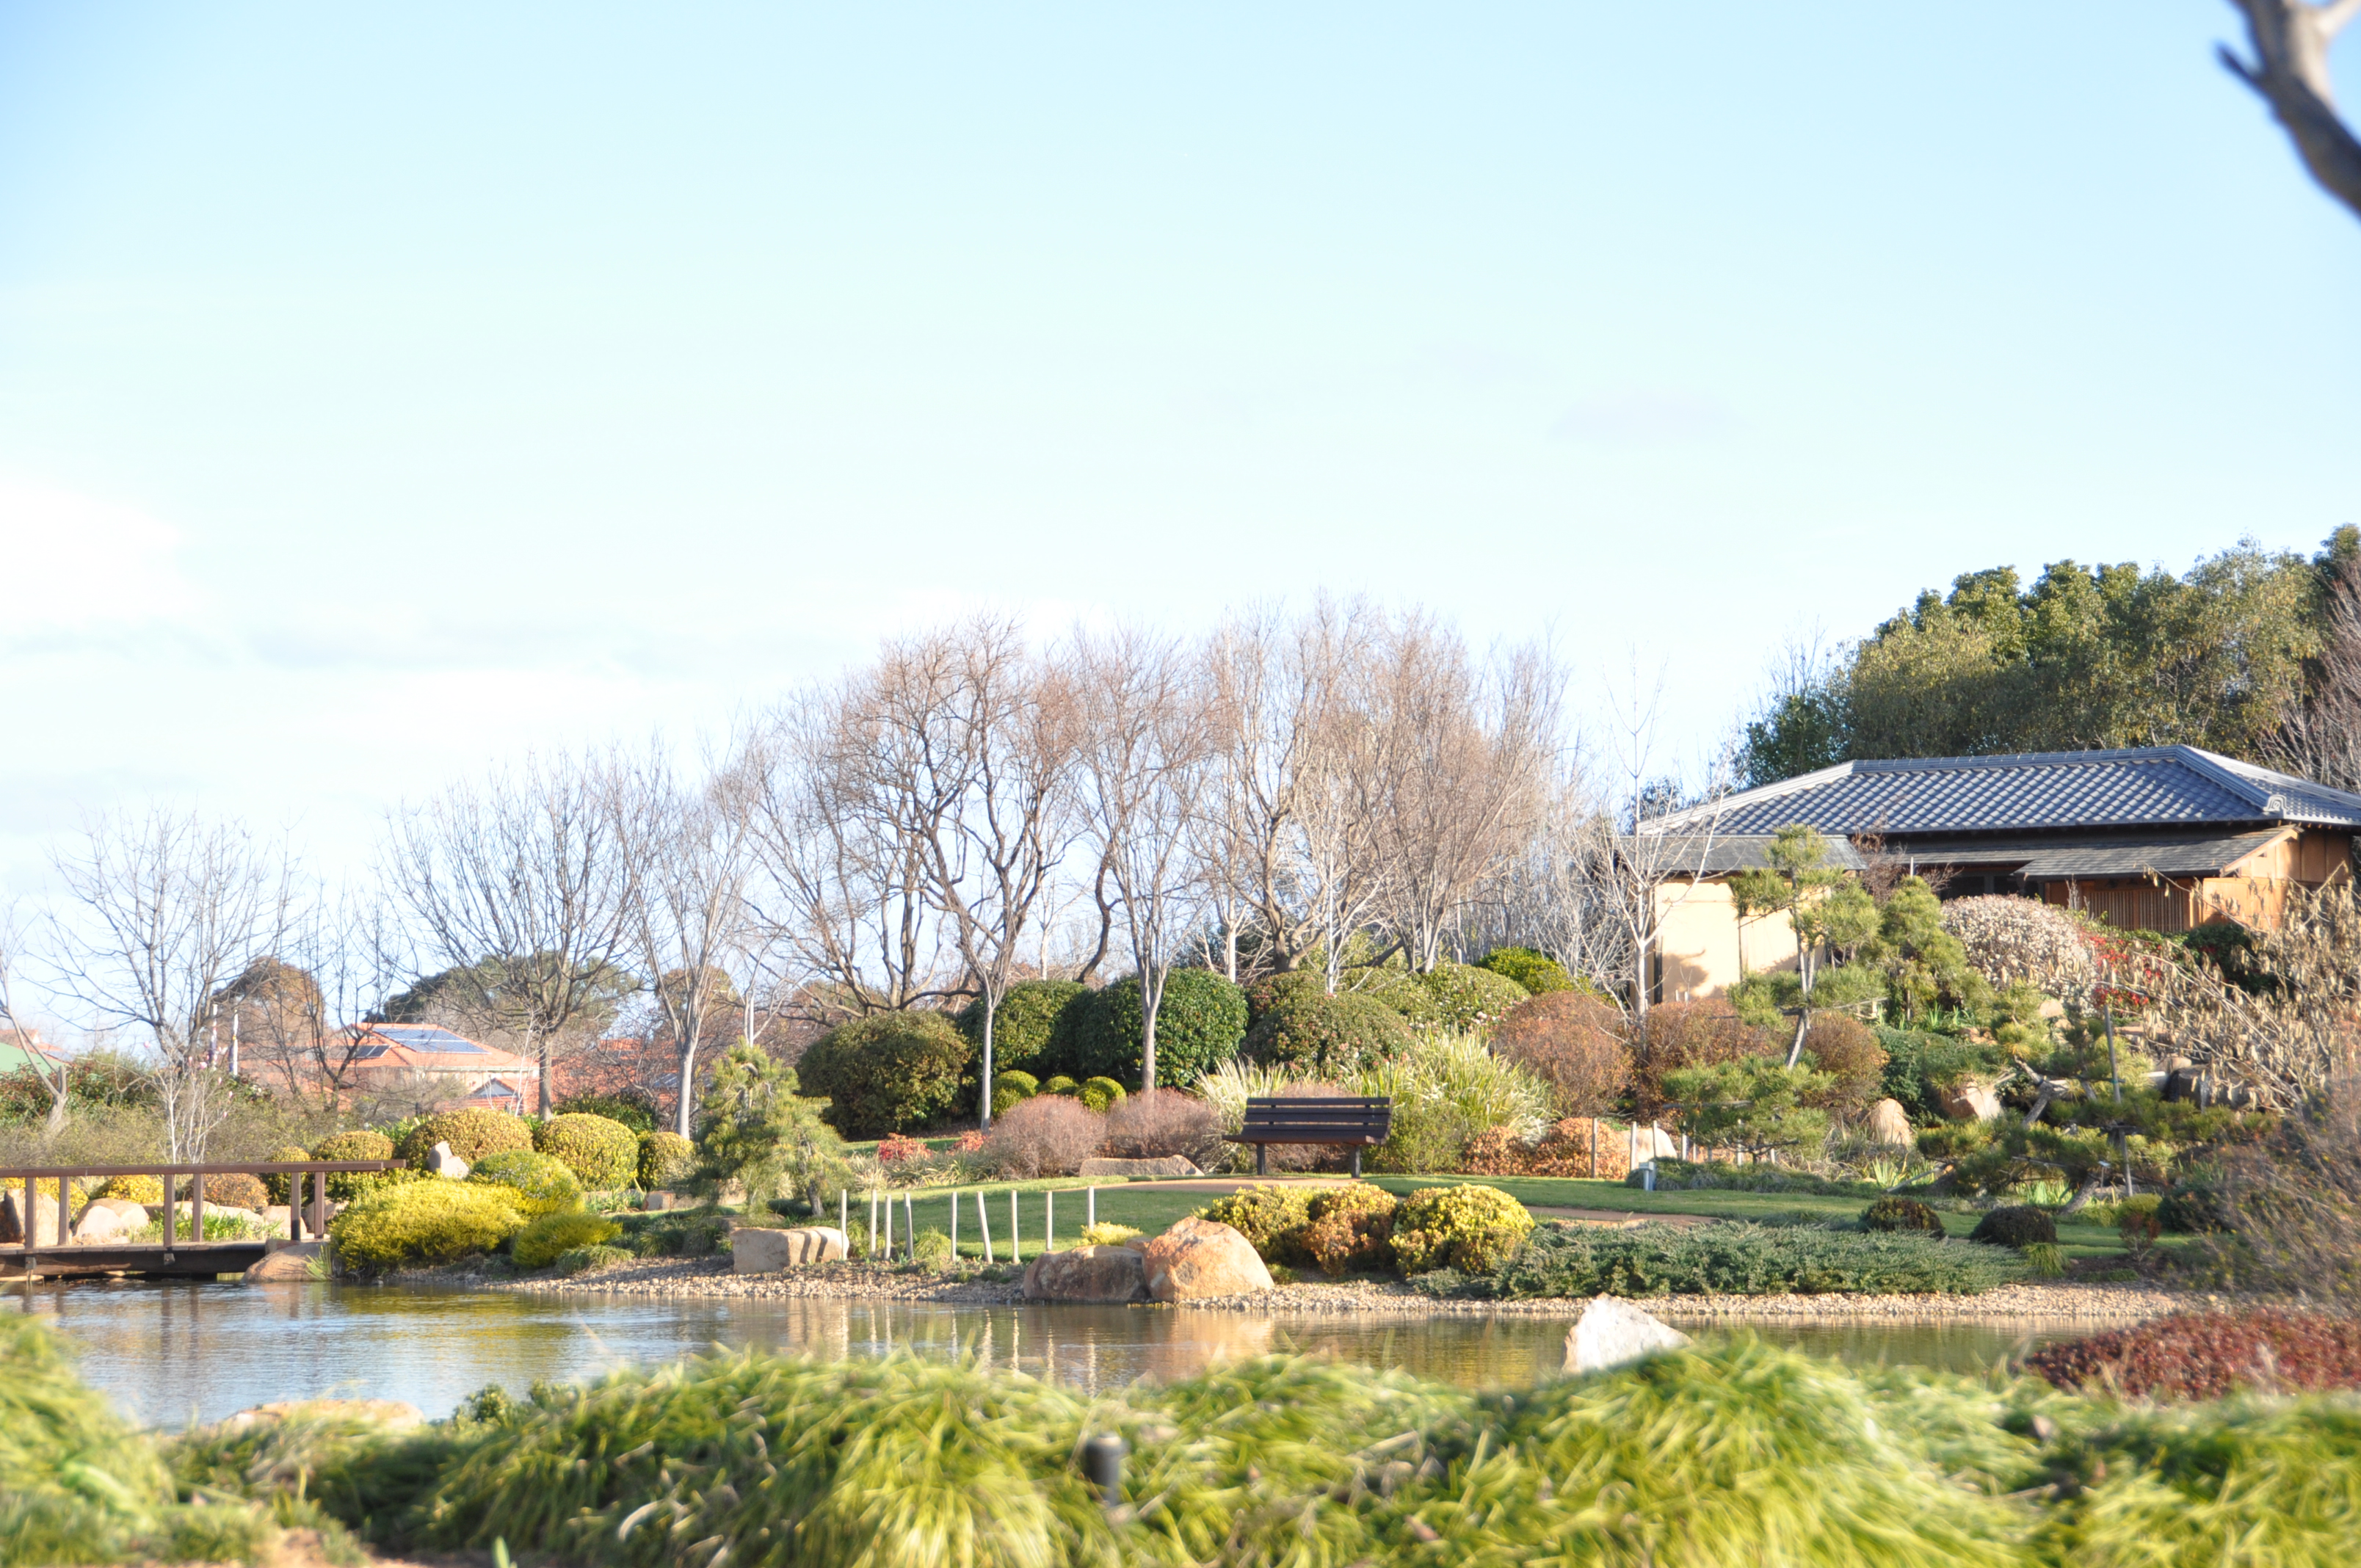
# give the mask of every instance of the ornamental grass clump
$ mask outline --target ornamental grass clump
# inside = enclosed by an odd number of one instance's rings
[[[1490,1282],[1463,1280],[1456,1275],[1424,1282],[1430,1290],[1509,1299],[1578,1298],[1602,1294],[1635,1298],[1684,1294],[1742,1295],[1861,1293],[1974,1295],[2023,1276],[2024,1261],[2006,1249],[1939,1240],[1918,1232],[1881,1234],[1724,1222],[1695,1228],[1652,1223],[1617,1231],[1554,1223],[1538,1229]]]

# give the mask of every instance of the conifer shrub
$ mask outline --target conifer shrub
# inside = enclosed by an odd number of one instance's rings
[[[1496,1188],[1469,1185],[1422,1189],[1404,1199],[1395,1214],[1392,1243],[1401,1270],[1408,1275],[1449,1267],[1464,1275],[1488,1275],[1513,1255],[1532,1230],[1534,1222],[1520,1202]]]
[[[549,1267],[562,1255],[575,1249],[608,1245],[622,1234],[621,1225],[603,1216],[579,1209],[568,1209],[540,1214],[515,1234],[511,1255],[520,1268],[535,1269]]]
[[[1973,1242],[2021,1250],[2031,1245],[2057,1245],[2056,1223],[2046,1211],[2027,1204],[1995,1208],[1982,1215],[1969,1239]]]
[[[1619,1231],[1555,1223],[1539,1228],[1490,1282],[1466,1280],[1464,1269],[1424,1287],[1499,1299],[1578,1298],[1601,1294],[1640,1298],[1680,1294],[1753,1295],[1861,1293],[1976,1295],[2022,1276],[2023,1260],[2004,1249],[1945,1243],[1922,1232],[1881,1233],[1723,1222],[1697,1228],[1651,1223]]]
[[[580,1206],[583,1188],[572,1170],[555,1157],[530,1150],[509,1150],[493,1154],[470,1168],[467,1183],[501,1188],[511,1194],[510,1202],[528,1218]]]
[[[1300,1248],[1321,1271],[1334,1277],[1349,1273],[1390,1269],[1396,1261],[1391,1237],[1400,1201],[1379,1188],[1356,1185],[1317,1190],[1307,1203],[1307,1222],[1301,1234]]]
[[[347,1207],[331,1222],[330,1234],[339,1259],[347,1266],[370,1275],[403,1266],[445,1263],[492,1251],[519,1233],[526,1223],[509,1190],[494,1185],[439,1180],[412,1181],[368,1194]]]
[[[472,1166],[486,1156],[504,1150],[531,1150],[533,1146],[532,1126],[524,1118],[485,1107],[471,1106],[425,1116],[413,1124],[401,1141],[398,1153],[414,1168],[421,1166],[438,1142],[447,1144],[454,1154]]]
[[[1664,1081],[1673,1072],[1709,1069],[1768,1054],[1774,1047],[1768,1036],[1745,1022],[1730,1003],[1719,1000],[1663,1003],[1650,1008],[1631,1047],[1631,1068],[1629,1087],[1637,1118],[1644,1124],[1664,1120],[1675,1098]]]
[[[673,1132],[660,1129],[642,1134],[638,1142],[637,1172],[638,1184],[644,1190],[653,1190],[686,1179],[693,1172],[697,1160],[695,1146],[689,1139]]]
[[[601,1191],[628,1187],[636,1179],[640,1146],[639,1135],[624,1124],[603,1116],[578,1113],[554,1116],[533,1129],[534,1149],[565,1164],[588,1190]]]
[[[1940,1238],[1948,1234],[1938,1212],[1925,1202],[1901,1196],[1886,1195],[1873,1201],[1861,1215],[1860,1223],[1866,1231],[1890,1233],[1918,1232]]]
[[[1237,1229],[1267,1264],[1293,1266],[1311,1262],[1302,1246],[1302,1233],[1310,1222],[1309,1195],[1305,1190],[1292,1186],[1253,1185],[1218,1198],[1197,1212],[1200,1217]]]
[[[906,1010],[869,1014],[840,1025],[813,1043],[796,1066],[801,1093],[830,1101],[825,1118],[846,1138],[873,1138],[929,1124],[956,1107],[977,1052],[942,1014]]]

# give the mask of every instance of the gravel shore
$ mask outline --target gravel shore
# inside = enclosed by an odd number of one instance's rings
[[[2210,1304],[2214,1299],[2141,1284],[2059,1282],[2009,1284],[1979,1296],[1881,1295],[1668,1296],[1646,1300],[1649,1312],[1671,1321],[1758,1320],[1865,1320],[1971,1322],[2037,1319],[2109,1323],[2135,1321]],[[648,1260],[613,1265],[573,1277],[469,1281],[487,1288],[543,1294],[866,1299],[1002,1307],[1022,1302],[1021,1287],[1014,1277],[982,1277],[972,1271],[948,1277],[866,1263],[832,1264],[763,1275],[732,1274],[728,1257]],[[1395,1281],[1351,1280],[1281,1285],[1272,1291],[1190,1302],[1190,1308],[1291,1318],[1350,1314],[1408,1318],[1572,1317],[1586,1304],[1579,1299],[1509,1301],[1438,1300]]]

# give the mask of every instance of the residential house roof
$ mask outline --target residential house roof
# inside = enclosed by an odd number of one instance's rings
[[[1768,834],[1698,834],[1695,835],[1657,835],[1632,849],[1647,852],[1654,868],[1675,876],[1712,876],[1769,867],[1767,850],[1775,836]],[[1826,844],[1826,863],[1833,868],[1858,872],[1864,869],[1867,861],[1849,841],[1838,837]]]
[[[1950,758],[1852,762],[1738,794],[1640,825],[1642,834],[1763,836],[1798,821],[1835,835],[2024,832],[2072,828],[2190,828],[2201,826],[2284,824],[2361,828],[2361,796],[2186,745],[2153,748]]]
[[[525,1058],[479,1044],[444,1027],[420,1025],[360,1025],[353,1027],[360,1042],[353,1052],[353,1061],[374,1068],[432,1073],[520,1073],[537,1077],[538,1066]]]

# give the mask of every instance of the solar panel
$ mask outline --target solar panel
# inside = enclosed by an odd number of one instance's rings
[[[483,1047],[446,1029],[434,1026],[390,1025],[379,1027],[376,1032],[403,1047],[438,1054],[486,1054]]]

